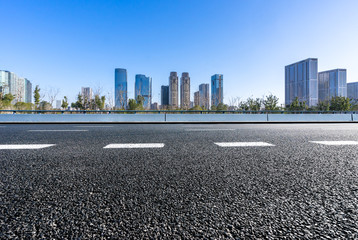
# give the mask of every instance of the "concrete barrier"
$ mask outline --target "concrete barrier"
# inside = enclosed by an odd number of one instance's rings
[[[352,114],[268,114],[268,122],[352,122]]]
[[[358,122],[358,114],[352,114],[347,114],[0,114],[0,123],[82,123],[101,123],[105,122],[114,123],[121,123],[164,122],[172,123],[183,122],[204,122],[208,123],[225,122],[240,123],[276,122],[354,122],[352,121]]]
[[[358,122],[358,114],[352,114],[353,116],[353,120],[354,122]]]
[[[71,123],[82,122],[89,122],[93,123],[100,122],[165,122],[165,114],[0,114],[0,122],[7,123],[33,123],[39,122],[44,123],[60,123],[67,122]]]
[[[266,122],[267,120],[267,115],[265,114],[166,114],[166,122]]]

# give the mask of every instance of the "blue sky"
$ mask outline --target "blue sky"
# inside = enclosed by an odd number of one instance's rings
[[[34,85],[38,84],[43,90],[60,89],[59,100],[66,94],[72,102],[82,86],[101,87],[103,94],[113,93],[114,83],[114,67],[126,68],[128,72],[129,97],[133,98],[135,74],[144,74],[153,78],[153,101],[159,101],[160,85],[167,85],[170,71],[189,72],[191,79],[191,92],[197,91],[200,83],[210,83],[210,76],[216,73],[224,74],[224,102],[228,104],[233,97],[244,99],[251,96],[258,97],[271,93],[277,95],[284,103],[284,66],[297,61],[311,57],[318,57],[319,71],[337,68],[347,68],[347,82],[358,81],[358,0],[352,0],[232,0],[210,0],[116,1],[36,0],[30,1],[0,0],[1,17],[0,58],[0,69],[14,72],[31,80]]]

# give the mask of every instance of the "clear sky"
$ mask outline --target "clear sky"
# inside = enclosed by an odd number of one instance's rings
[[[311,57],[318,58],[319,71],[337,68],[347,68],[347,82],[358,81],[358,0],[352,0],[208,0],[118,1],[34,0],[30,1],[0,0],[0,69],[15,72],[20,76],[27,78],[45,90],[60,88],[59,100],[66,94],[72,102],[82,86],[101,87],[103,95],[114,91],[114,67],[126,68],[128,72],[129,97],[133,99],[135,74],[144,74],[153,78],[153,101],[159,101],[160,85],[167,85],[170,71],[189,72],[191,79],[191,88],[192,96],[200,83],[210,83],[210,76],[217,73],[224,74],[224,102],[228,104],[233,97],[244,99],[251,96],[258,97],[271,93],[277,95],[284,103],[284,66],[297,61]]]

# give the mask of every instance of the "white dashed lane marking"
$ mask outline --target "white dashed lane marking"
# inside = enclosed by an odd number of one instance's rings
[[[358,145],[358,141],[309,141],[312,143],[320,144],[325,145]]]
[[[104,147],[105,148],[138,148],[163,148],[165,144],[163,143],[130,143],[126,144],[110,144]]]
[[[30,132],[86,132],[89,130],[27,130]]]
[[[215,144],[221,147],[259,147],[276,146],[274,145],[269,143],[263,142],[216,142]]]
[[[40,149],[47,148],[53,146],[55,146],[55,144],[7,144],[9,145],[5,144],[7,145],[0,145],[0,150],[5,150],[12,149],[10,150],[17,149]]]

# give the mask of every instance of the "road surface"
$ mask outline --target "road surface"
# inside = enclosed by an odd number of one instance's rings
[[[321,238],[358,238],[358,124],[219,124],[215,125],[205,124],[124,124],[12,125],[0,124],[0,238],[43,239],[59,238],[72,239],[164,239],[195,239],[204,238],[223,239],[286,238],[312,239]]]

